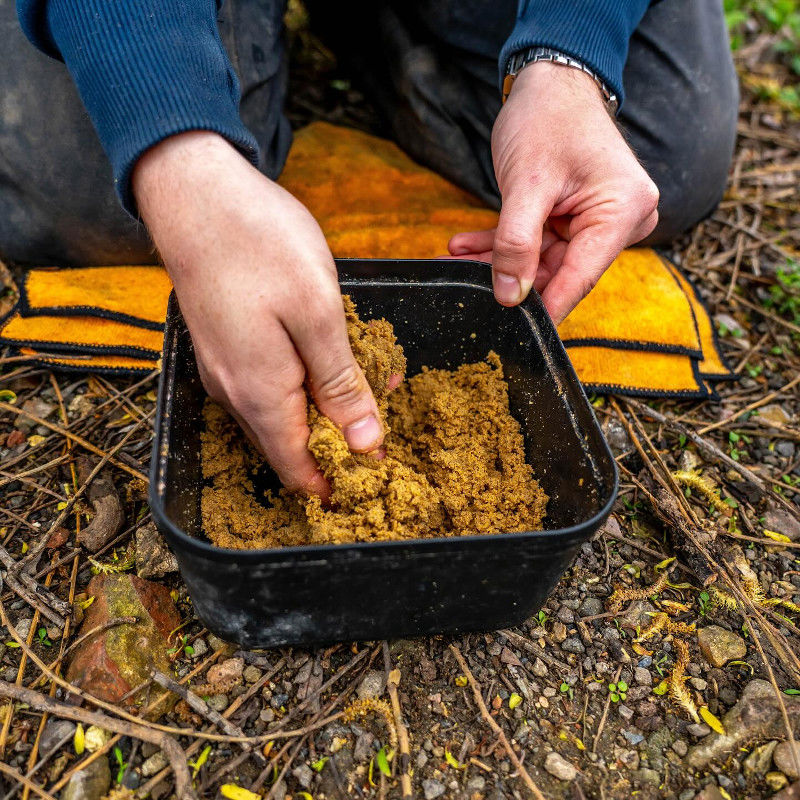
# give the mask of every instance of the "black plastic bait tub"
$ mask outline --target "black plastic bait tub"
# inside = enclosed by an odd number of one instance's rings
[[[150,503],[155,521],[174,552],[200,620],[218,636],[248,648],[386,638],[471,630],[491,630],[517,624],[537,612],[583,544],[606,519],[617,491],[617,469],[585,395],[552,324],[535,291],[521,306],[508,310],[493,300],[489,266],[475,262],[439,260],[338,260],[341,288],[353,297],[362,318],[384,317],[391,322],[408,359],[409,376],[423,367],[448,368],[483,359],[491,348],[501,356],[509,386],[511,410],[523,427],[527,457],[549,498],[545,531],[418,540],[254,550],[218,549],[202,533],[200,507],[202,482],[200,460],[201,411],[205,395],[198,375],[191,340],[173,295],[168,312],[151,473]]]

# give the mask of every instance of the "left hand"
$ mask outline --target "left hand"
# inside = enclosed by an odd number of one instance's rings
[[[447,245],[452,256],[492,262],[495,298],[503,305],[514,306],[526,297],[532,286],[536,288],[555,323],[559,324],[592,288],[622,249],[645,238],[657,225],[658,190],[636,158],[607,111],[601,93],[591,77],[575,69],[542,61],[525,67],[516,78],[510,96],[496,119],[492,135],[492,155],[502,201],[500,217],[496,229],[456,234]]]

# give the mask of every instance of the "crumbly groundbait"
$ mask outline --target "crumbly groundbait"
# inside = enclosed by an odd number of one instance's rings
[[[521,428],[509,412],[508,389],[499,357],[490,351],[485,362],[464,365],[453,371],[426,368],[389,394],[387,387],[391,375],[405,373],[406,362],[391,325],[385,320],[360,321],[349,297],[344,298],[350,344],[375,395],[386,432],[384,458],[350,452],[340,430],[309,401],[310,449],[333,488],[329,505],[324,506],[318,497],[307,498],[281,490],[277,495],[257,490],[253,480],[265,463],[228,413],[209,399],[204,408],[205,429],[201,435],[203,476],[207,483],[202,494],[202,521],[207,536],[220,547],[253,548],[407,539],[541,529],[547,498],[526,463]]]

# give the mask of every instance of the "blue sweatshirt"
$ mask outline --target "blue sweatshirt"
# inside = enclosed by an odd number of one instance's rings
[[[115,186],[124,207],[133,215],[137,215],[129,180],[136,161],[146,150],[168,136],[191,130],[209,130],[221,134],[253,163],[257,163],[257,142],[241,121],[238,111],[240,97],[239,82],[220,39],[216,18],[221,0],[17,0],[18,13],[24,32],[38,48],[66,63],[113,167]],[[516,23],[499,56],[501,76],[510,55],[529,46],[549,46],[580,60],[598,74],[622,98],[622,74],[630,38],[651,0],[520,0]]]

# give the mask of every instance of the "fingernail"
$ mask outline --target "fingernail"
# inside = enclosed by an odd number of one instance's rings
[[[350,449],[357,452],[367,452],[376,448],[382,433],[380,424],[374,415],[370,415],[348,426],[344,430],[344,435]]]
[[[520,279],[520,303],[527,297],[531,290],[533,284],[532,281],[525,279]]]
[[[450,248],[450,255],[463,255],[469,252],[468,248],[462,245],[458,246],[454,246]]]
[[[522,299],[520,282],[516,277],[496,271],[493,276],[493,285],[495,297],[500,303],[514,304],[518,303]]]

